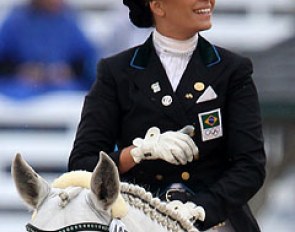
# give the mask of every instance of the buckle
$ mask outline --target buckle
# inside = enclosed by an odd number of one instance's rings
[[[186,192],[185,189],[181,189],[171,188],[172,189],[168,189],[165,195],[166,201],[169,202],[171,201],[172,194],[175,193],[184,193]]]

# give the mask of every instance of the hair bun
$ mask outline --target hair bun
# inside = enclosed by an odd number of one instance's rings
[[[142,28],[147,28],[153,26],[152,14],[150,10],[149,5],[146,5],[145,0],[123,0],[123,4],[127,6],[129,9],[129,17],[132,23],[136,26]]]

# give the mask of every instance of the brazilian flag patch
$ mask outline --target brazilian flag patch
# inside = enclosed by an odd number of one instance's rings
[[[221,117],[221,113],[220,108],[218,109],[207,112],[201,113],[198,115],[199,117],[200,126],[201,130],[202,137],[202,141],[206,141],[218,138],[223,136],[222,124]]]

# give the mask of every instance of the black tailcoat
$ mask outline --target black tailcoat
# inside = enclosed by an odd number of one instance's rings
[[[265,175],[265,159],[260,112],[256,88],[251,77],[252,71],[252,65],[249,59],[239,56],[224,49],[211,44],[199,35],[198,44],[175,92],[172,88],[160,60],[155,51],[151,37],[141,46],[135,47],[109,58],[103,59],[99,62],[97,79],[85,100],[80,123],[69,162],[69,169],[85,169],[92,172],[99,158],[99,151],[106,151],[118,165],[120,150],[132,144],[132,140],[137,137],[143,137],[148,129],[153,126],[159,127],[162,132],[169,130],[178,130],[187,125],[194,125],[195,129],[194,141],[199,148],[200,159],[188,164],[176,166],[160,160],[150,161],[143,161],[127,173],[121,176],[123,180],[136,183],[154,192],[174,182],[183,183],[196,193],[195,197],[191,200],[205,208],[206,212],[206,219],[202,229],[207,229],[229,218],[237,232],[249,232],[260,231],[250,211],[247,202],[259,189],[263,183]],[[169,97],[170,103],[165,104],[162,99]],[[114,152],[114,145],[118,145],[118,150]],[[206,95],[205,91],[210,88],[211,92]]]

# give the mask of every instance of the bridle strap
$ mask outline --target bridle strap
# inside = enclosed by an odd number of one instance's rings
[[[86,223],[82,223],[70,225],[59,229],[50,231],[48,230],[42,230],[36,227],[31,224],[30,223],[26,225],[26,231],[29,232],[69,232],[88,231],[103,232],[107,232],[109,231],[109,227],[110,226],[97,223],[92,223],[88,222]]]

